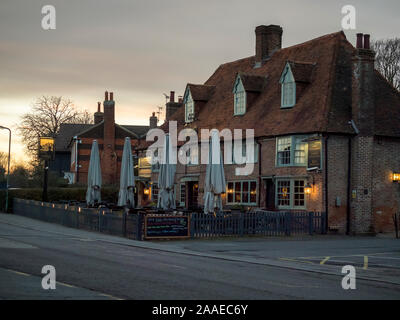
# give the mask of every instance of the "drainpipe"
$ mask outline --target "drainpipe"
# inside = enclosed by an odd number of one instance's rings
[[[352,137],[350,136],[348,140],[348,171],[347,178],[348,176],[347,187],[347,201],[346,220],[346,235],[350,235],[350,226],[351,222],[350,218],[351,210],[350,206],[351,204],[350,198],[351,188],[351,167],[352,147],[352,143],[351,141]]]
[[[262,182],[261,175],[261,168],[262,160],[261,162],[262,156],[261,152],[262,148],[262,144],[257,140],[256,141],[257,145],[259,146],[258,151],[258,172],[258,206],[260,209],[261,195],[261,186]]]
[[[329,208],[328,201],[328,142],[329,136],[326,136],[325,139],[325,162],[325,203],[326,221],[326,231],[328,231],[328,212]]]

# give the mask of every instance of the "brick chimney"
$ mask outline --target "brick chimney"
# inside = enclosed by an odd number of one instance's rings
[[[104,110],[104,141],[102,162],[102,166],[103,178],[104,184],[116,184],[118,179],[117,174],[117,157],[115,151],[115,103],[113,99],[113,94],[111,91],[109,96],[107,90],[105,93],[105,99],[103,104]]]
[[[104,115],[101,111],[101,102],[98,102],[98,107],[97,112],[94,113],[94,124],[97,124],[104,120]]]
[[[176,92],[172,91],[170,93],[170,98],[169,102],[166,103],[166,121],[173,120],[175,120],[171,118],[172,116],[176,111],[178,109],[183,105],[183,101],[175,102],[175,93]]]
[[[256,37],[255,58],[256,67],[261,66],[263,62],[270,58],[273,54],[273,53],[282,48],[282,36],[283,30],[281,26],[275,25],[264,26],[266,25],[261,25],[256,27],[255,32]]]
[[[352,59],[352,120],[354,121],[359,132],[352,140],[351,190],[353,195],[351,199],[350,232],[353,234],[367,234],[373,232],[373,210],[372,206],[373,180],[372,181],[374,161],[373,159],[374,149],[375,105],[374,85],[375,73],[374,68],[375,54],[370,48],[370,35],[357,34],[357,41],[355,50]]]
[[[151,117],[150,118],[150,129],[157,128],[157,125],[158,119],[155,115],[155,112],[153,112]]]
[[[373,134],[374,124],[374,114],[375,110],[374,99],[374,81],[375,75],[374,71],[375,53],[370,48],[370,36],[361,34],[357,34],[357,46],[352,59],[352,116],[359,130],[361,135],[369,135]]]

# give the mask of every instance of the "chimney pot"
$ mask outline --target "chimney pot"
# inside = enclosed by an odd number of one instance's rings
[[[113,98],[113,92],[110,92],[110,99],[112,102]]]
[[[105,101],[108,101],[108,91],[105,91]]]
[[[370,36],[369,34],[365,34],[364,37],[364,49],[368,49],[369,51],[370,47]]]
[[[170,91],[170,102],[175,102],[175,92],[174,91]]]
[[[357,33],[357,39],[356,48],[363,48],[363,34],[361,33]]]
[[[97,112],[101,112],[101,102],[98,102],[98,108]]]

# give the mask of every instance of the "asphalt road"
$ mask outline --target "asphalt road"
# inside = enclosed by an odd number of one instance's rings
[[[395,299],[400,299],[400,285],[357,279],[357,290],[342,290],[340,276],[330,275],[256,264],[188,255],[134,247],[97,239],[94,233],[75,230],[72,235],[69,228],[61,228],[66,232],[41,231],[28,227],[27,218],[22,226],[0,223],[0,299],[213,299]],[[42,275],[41,270],[44,265],[53,265],[56,269],[57,290],[44,290],[41,286]]]

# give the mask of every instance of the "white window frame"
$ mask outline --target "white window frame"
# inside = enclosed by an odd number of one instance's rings
[[[291,108],[295,106],[296,102],[296,83],[292,72],[289,63],[287,63],[285,67],[280,80],[281,88],[281,108]],[[288,91],[291,90],[291,92]]]
[[[292,135],[294,136],[287,136],[277,137],[276,140],[276,144],[275,161],[276,167],[307,167],[308,161],[308,143],[306,142],[302,142],[302,140],[304,140],[308,137],[306,136]],[[285,139],[290,139],[290,160],[288,164],[281,164],[279,160],[279,152],[283,151],[279,151],[280,143],[280,141]],[[304,163],[296,163],[296,152],[304,152]],[[299,143],[299,141],[303,143],[300,144],[304,145],[304,149],[297,149],[297,147]]]
[[[233,202],[229,202],[228,199],[228,194],[226,196],[226,204],[231,205],[239,205],[256,206],[258,202],[258,196],[259,198],[258,189],[258,184],[257,180],[238,180],[234,181],[228,181],[226,187],[228,193],[228,190],[229,183],[233,183],[233,189],[232,196]],[[248,183],[248,202],[243,202],[242,199],[243,189],[243,185],[244,181]],[[236,202],[235,199],[235,187],[236,183],[240,183],[241,202]],[[250,187],[252,182],[256,184],[256,201],[254,202],[250,202],[251,194],[251,189]]]
[[[194,120],[195,108],[195,104],[192,98],[192,96],[189,88],[187,90],[184,97],[185,111],[185,122],[188,123],[193,122]]]
[[[185,207],[186,205],[186,184],[184,183],[180,183],[179,186],[179,203],[181,207]],[[184,192],[182,192],[182,187],[184,187]],[[182,201],[182,195],[184,199],[183,203]]]
[[[304,189],[306,185],[307,181],[307,179],[303,178],[277,178],[275,184],[275,204],[276,208],[281,209],[283,209],[306,210],[307,206],[307,196],[304,192]],[[279,205],[278,193],[279,187],[279,182],[281,182],[282,181],[289,181],[289,205]],[[295,181],[302,181],[303,183],[304,206],[296,206],[294,205],[295,201]]]
[[[247,99],[247,95],[245,90],[241,79],[239,75],[238,75],[235,81],[234,88],[233,87],[234,101],[234,115],[243,115],[246,113]],[[240,104],[237,103],[240,102]]]

